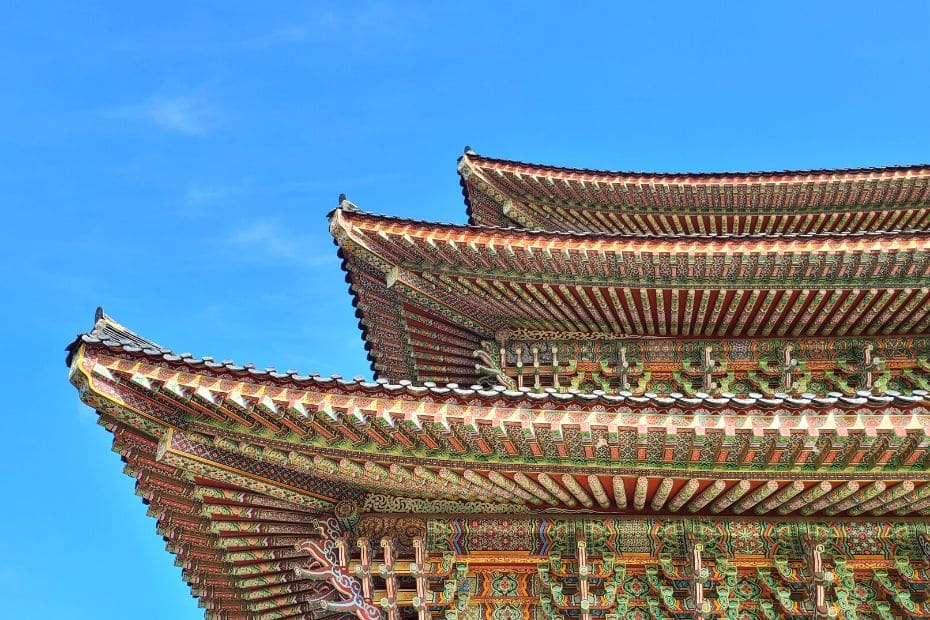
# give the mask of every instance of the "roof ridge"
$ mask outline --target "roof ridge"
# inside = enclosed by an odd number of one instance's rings
[[[502,226],[468,223],[463,224],[373,213],[359,208],[349,209],[338,207],[329,213],[331,217],[338,213],[346,213],[353,217],[359,216],[374,219],[408,224],[476,231],[499,232],[506,232],[553,237],[563,237],[599,239],[624,239],[647,240],[687,239],[712,241],[737,240],[834,239],[907,236],[930,236],[930,230],[912,228],[885,230],[828,231],[809,233],[749,233],[707,234],[680,234],[632,233],[617,231],[564,231],[524,228],[516,226]]]
[[[930,163],[922,163],[880,166],[866,166],[843,168],[823,168],[771,170],[682,172],[619,170],[573,167],[538,163],[479,155],[472,150],[459,157],[458,161],[471,160],[558,172],[580,174],[657,178],[667,177],[684,179],[690,177],[707,178],[762,177],[836,175],[863,175],[871,173],[882,173],[916,171],[924,171],[930,174]]]

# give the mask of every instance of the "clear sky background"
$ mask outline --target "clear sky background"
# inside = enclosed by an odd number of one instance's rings
[[[0,12],[0,257],[4,447],[0,451],[0,618],[202,618],[115,453],[106,434],[67,381],[63,347],[79,332],[90,329],[96,305],[133,330],[179,351],[308,372],[367,375],[368,367],[350,301],[324,218],[342,191],[366,211],[463,223],[466,215],[454,166],[466,143],[480,154],[569,166],[649,171],[705,171],[874,166],[930,162],[930,2],[748,2],[588,4],[571,11],[550,2],[408,4],[360,2],[187,3],[4,2]]]

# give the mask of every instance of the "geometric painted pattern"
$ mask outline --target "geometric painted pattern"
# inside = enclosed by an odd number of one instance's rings
[[[508,333],[521,330],[575,334],[578,341],[601,337],[712,340],[858,338],[930,334],[930,293],[925,286],[930,277],[930,236],[920,233],[826,239],[778,239],[762,242],[727,239],[681,242],[491,229],[425,223],[371,215],[342,207],[331,215],[331,229],[341,249],[372,360],[379,375],[398,380],[477,382],[475,353],[485,341],[499,341]],[[678,358],[676,371],[683,370],[686,359]]]

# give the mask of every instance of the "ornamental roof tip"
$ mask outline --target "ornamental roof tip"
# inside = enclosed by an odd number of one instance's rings
[[[338,199],[338,208],[347,211],[352,211],[359,212],[362,210],[360,208],[348,199],[346,193],[340,193]]]
[[[261,369],[250,363],[239,365],[228,359],[218,362],[209,356],[196,357],[189,353],[177,353],[131,331],[104,314],[89,332],[81,335],[67,347],[67,366],[71,365],[72,358],[81,344],[101,346],[110,350],[145,356],[151,360],[183,365],[195,370],[225,372],[242,377],[264,378],[296,384],[337,385],[344,388],[371,393],[405,394],[416,398],[430,393],[439,396],[452,394],[459,397],[488,401],[526,402],[535,404],[584,404],[625,405],[644,407],[720,408],[726,406],[734,409],[783,407],[797,409],[799,413],[814,412],[828,408],[883,407],[893,403],[910,406],[930,404],[930,392],[915,389],[909,396],[892,390],[879,393],[860,391],[851,396],[833,392],[823,395],[808,393],[794,396],[780,393],[769,399],[757,394],[739,396],[728,393],[716,396],[700,392],[690,396],[678,393],[665,394],[649,393],[639,396],[627,391],[609,395],[602,390],[559,392],[550,387],[538,392],[528,388],[512,389],[502,385],[486,386],[478,385],[462,386],[455,382],[442,385],[431,382],[416,383],[406,379],[393,381],[382,377],[372,381],[358,376],[347,380],[337,373],[326,377],[316,373],[301,374],[293,370],[281,372],[272,367]]]
[[[82,342],[94,342],[119,343],[129,347],[137,347],[141,350],[149,350],[161,352],[170,351],[126,328],[108,316],[102,306],[97,306],[94,315],[94,325],[90,332],[80,334],[64,349],[67,351],[66,364],[70,368],[74,354]]]
[[[327,219],[331,220],[336,213],[341,211],[350,212],[356,212],[363,213],[365,212],[348,199],[346,193],[339,193],[337,200],[337,206],[326,213]]]
[[[456,167],[460,180],[460,184],[464,184],[471,171],[467,166],[466,161],[471,158],[481,158],[471,147],[466,145],[463,150],[463,154],[456,158],[457,167]]]

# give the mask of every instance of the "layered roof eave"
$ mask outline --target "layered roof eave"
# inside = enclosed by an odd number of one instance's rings
[[[484,157],[469,151],[459,159],[458,168],[470,224],[512,225],[550,230],[625,231],[674,237],[701,234],[720,235],[764,231],[774,234],[831,230],[839,232],[869,231],[929,227],[930,223],[925,215],[930,204],[930,165],[761,172],[693,173],[620,172],[556,167]]]
[[[699,474],[706,484],[739,481],[785,485],[801,473],[807,485],[902,481],[904,493],[929,480],[922,464],[930,457],[927,441],[930,399],[926,393],[909,395],[861,393],[851,397],[815,397],[764,399],[611,395],[600,393],[535,394],[529,391],[354,381],[280,373],[185,356],[139,342],[139,337],[104,317],[73,346],[71,377],[85,399],[115,429],[125,427],[143,435],[154,467],[172,467],[311,512],[330,509],[342,501],[358,502],[377,513],[385,493],[407,497],[438,492],[459,501],[482,497],[475,486],[500,490],[503,500],[456,511],[506,511],[515,499],[503,475],[517,473],[558,477],[579,498],[591,499],[574,485],[597,475],[627,486],[642,476],[669,477],[675,485]],[[635,456],[619,451],[620,442],[648,436],[659,445],[691,446],[686,452],[651,451]],[[414,465],[422,466],[417,490],[391,483],[384,468],[397,466],[396,476],[414,476]],[[929,486],[911,499],[894,495],[894,509],[930,505]],[[563,487],[546,482],[569,508],[573,503]],[[854,459],[855,467],[836,470],[833,458]],[[549,501],[533,484],[527,484],[538,500]],[[455,487],[443,491],[443,479]]]
[[[355,217],[378,222],[385,225],[405,226],[426,231],[441,231],[454,232],[460,235],[479,236],[505,235],[522,240],[576,240],[609,242],[634,241],[675,244],[701,243],[710,244],[768,241],[786,246],[819,242],[916,238],[930,238],[930,231],[922,229],[860,230],[849,232],[826,231],[809,233],[787,233],[771,234],[763,232],[758,233],[702,234],[675,236],[652,233],[634,233],[619,231],[593,231],[530,229],[517,225],[505,226],[475,223],[462,224],[409,218],[372,213],[358,208],[349,209],[338,207],[329,213],[331,233],[335,226],[344,228],[346,219]]]
[[[337,208],[329,225],[342,254],[356,305],[378,376],[419,378],[406,317],[457,338],[457,348],[443,349],[442,343],[426,344],[455,357],[460,371],[449,380],[475,382],[471,357],[483,341],[499,333],[528,326],[574,332],[600,331],[621,336],[738,338],[812,336],[844,336],[868,333],[907,335],[927,333],[923,312],[930,270],[930,233],[921,231],[843,234],[711,237],[675,239],[612,233],[573,233],[422,222]],[[678,316],[666,316],[659,304],[657,324],[648,316],[648,307],[662,302],[647,291],[664,291],[666,308],[694,308],[712,298],[703,325],[684,325]],[[766,323],[748,321],[742,307],[761,317],[771,315],[772,325],[785,325],[775,332]],[[538,289],[520,303],[501,305],[506,295],[523,295],[526,288]],[[594,298],[609,295],[622,298],[602,313]],[[634,304],[647,310],[632,312]],[[568,327],[539,327],[542,323]]]
[[[522,411],[528,408],[579,410],[577,406],[590,407],[620,407],[632,411],[657,407],[684,410],[702,410],[706,413],[730,411],[734,414],[741,411],[770,415],[781,410],[809,411],[824,410],[880,410],[890,406],[906,408],[930,405],[930,393],[918,390],[912,395],[862,392],[852,395],[807,394],[800,396],[783,394],[774,398],[714,397],[707,395],[689,397],[682,395],[651,394],[643,396],[624,394],[609,394],[599,391],[588,393],[576,390],[563,393],[548,390],[537,392],[528,387],[515,390],[499,386],[487,389],[479,386],[463,386],[454,383],[439,385],[432,382],[418,383],[407,380],[394,382],[384,379],[371,381],[360,378],[345,379],[339,375],[322,376],[317,373],[303,374],[292,370],[281,372],[273,368],[258,369],[252,364],[238,364],[230,359],[218,363],[210,356],[198,357],[188,354],[180,354],[147,340],[98,311],[98,318],[92,330],[76,337],[68,346],[67,364],[73,368],[82,347],[91,346],[144,359],[151,364],[185,368],[189,372],[200,372],[244,380],[270,381],[281,387],[327,391],[365,397],[384,397],[390,399],[415,399],[427,397],[436,402],[458,403],[464,406],[478,405],[498,409],[504,408]]]

